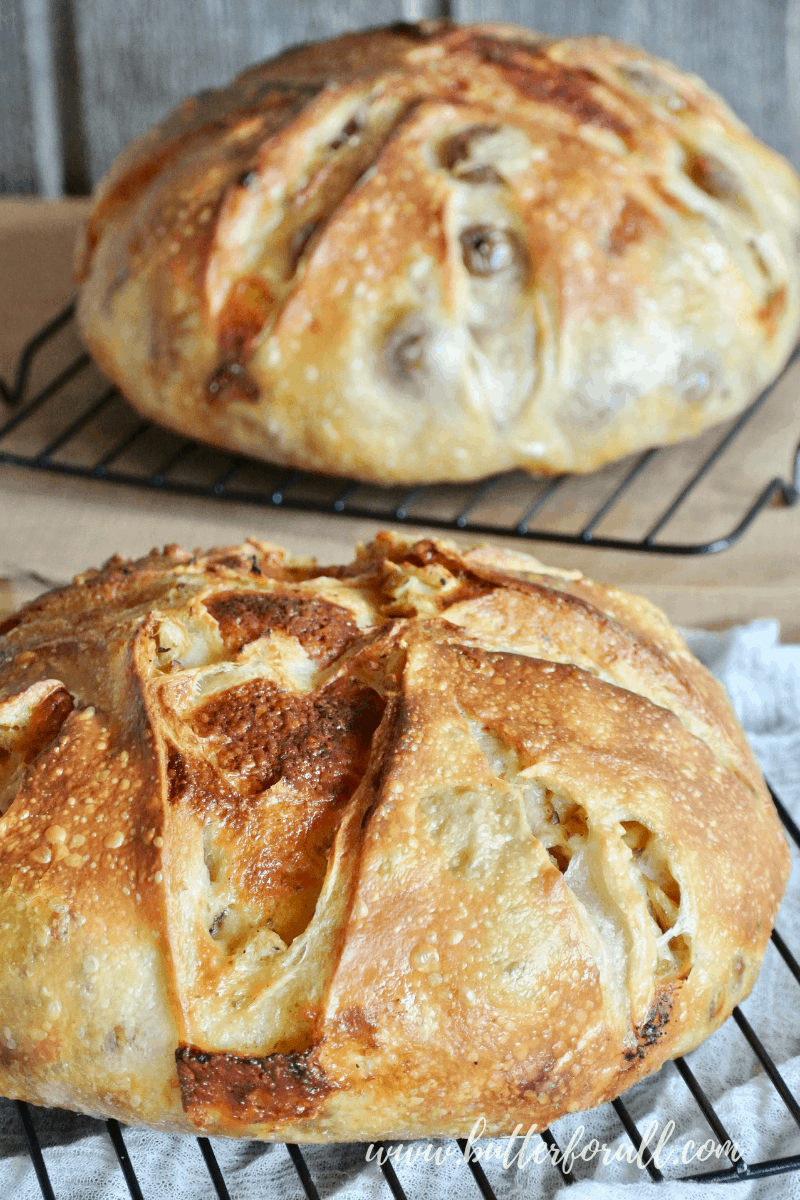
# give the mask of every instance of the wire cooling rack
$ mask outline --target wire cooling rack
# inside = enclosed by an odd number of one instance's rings
[[[499,476],[469,487],[417,488],[403,492],[364,486],[352,481],[283,471],[214,451],[142,421],[98,375],[76,341],[72,305],[44,327],[23,348],[12,383],[0,382],[0,395],[11,412],[0,428],[0,462],[59,474],[148,488],[156,491],[374,519],[477,533],[663,554],[699,555],[722,551],[737,542],[767,506],[777,501],[794,506],[800,497],[800,443],[793,452],[791,482],[779,476],[757,482],[742,463],[775,382],[738,419],[682,447],[650,451],[595,475],[590,484],[569,475],[546,481],[515,475]],[[749,1163],[730,1152],[729,1167],[672,1177],[683,1181],[739,1183],[800,1170],[800,1154]],[[727,480],[727,530],[705,540],[661,541],[664,528],[696,509],[684,529],[709,525],[709,486],[716,472]],[[800,1129],[800,1106],[744,1014],[737,1007],[732,1017],[784,1106]],[[687,1062],[680,1058],[662,1069],[677,1071],[719,1145],[736,1145],[736,1130],[728,1131]],[[43,1199],[54,1200],[58,1194],[37,1135],[34,1111],[24,1101],[14,1103]],[[654,1184],[665,1181],[626,1104],[618,1098],[611,1106]],[[145,1200],[118,1121],[108,1120],[104,1125],[132,1200]],[[231,1200],[228,1188],[209,1140],[196,1139],[214,1193],[221,1200]],[[307,1200],[319,1200],[319,1192],[300,1146],[285,1146]],[[465,1186],[471,1176],[474,1196],[494,1200],[496,1195],[479,1161],[464,1159]],[[773,931],[771,953],[778,953],[799,987],[800,964],[779,934]],[[389,1159],[380,1164],[388,1196],[401,1200],[407,1196]],[[800,850],[800,830],[773,792],[778,811],[791,839]],[[566,1185],[576,1182],[576,1173],[547,1159]],[[549,1129],[540,1135],[553,1156],[562,1149]],[[640,524],[637,532],[624,531],[632,512]],[[730,508],[731,479],[737,510]],[[800,357],[800,346],[786,369]],[[615,519],[624,532],[613,533]]]
[[[0,427],[0,462],[54,473],[142,487],[165,493],[207,497],[249,504],[373,519],[480,534],[500,534],[523,539],[663,554],[696,555],[722,552],[740,539],[769,504],[795,505],[800,497],[800,442],[794,450],[790,480],[748,469],[748,453],[762,440],[765,405],[776,384],[766,390],[736,419],[678,447],[650,450],[587,477],[563,475],[546,481],[515,472],[468,485],[383,489],[350,480],[272,468],[240,456],[215,451],[143,421],[99,375],[76,341],[73,306],[69,306],[34,336],[23,349],[12,383],[0,383],[0,393],[11,413]],[[784,443],[775,451],[788,459],[790,452]],[[800,357],[799,346],[786,369]],[[668,525],[672,540],[662,540]]]
[[[731,1147],[727,1154],[731,1166],[704,1172],[665,1176],[656,1163],[624,1101],[617,1099],[611,1105],[622,1127],[638,1153],[651,1180],[656,1184],[671,1180],[705,1183],[716,1182],[743,1183],[800,1170],[800,1154],[750,1163],[736,1156],[737,1131],[726,1128],[686,1060],[680,1057],[661,1069],[677,1071],[697,1105],[718,1146]],[[732,1017],[778,1096],[800,1129],[800,1106],[786,1084],[770,1054],[738,1007],[733,1010]],[[16,1101],[16,1109],[44,1200],[56,1200],[57,1191],[51,1179],[36,1131],[31,1109],[25,1102]],[[120,1124],[114,1119],[104,1122],[132,1200],[146,1200],[127,1150]],[[496,1194],[478,1159],[467,1160],[468,1147],[463,1139],[456,1142],[464,1158],[465,1186],[471,1174],[476,1190],[471,1194],[484,1200],[497,1200]],[[219,1200],[231,1200],[222,1171],[208,1139],[200,1136],[196,1142],[208,1171],[210,1183]],[[321,1199],[301,1147],[288,1143],[284,1148],[295,1168],[303,1194],[309,1200]],[[564,1151],[550,1130],[539,1135],[550,1151],[547,1160],[566,1185],[577,1183],[578,1176],[562,1162],[558,1165],[552,1160]],[[773,931],[769,953],[777,953],[782,958],[796,985],[800,986],[800,964],[777,931]],[[386,1186],[385,1194],[397,1200],[404,1200],[407,1196],[389,1158],[379,1164]],[[800,850],[800,830],[773,790],[772,797],[788,835]],[[799,998],[787,997],[787,1007],[795,1012]],[[471,1195],[466,1188],[465,1200]]]

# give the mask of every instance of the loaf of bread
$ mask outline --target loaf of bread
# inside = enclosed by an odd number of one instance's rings
[[[800,181],[786,161],[757,141],[703,82],[635,48],[599,37],[548,41],[516,27],[431,22],[350,35],[293,50],[240,76],[230,87],[188,101],[123,153],[98,188],[79,254],[79,318],[85,340],[101,367],[143,414],[186,434],[272,462],[383,483],[469,480],[517,467],[540,473],[585,472],[631,452],[694,435],[742,409],[781,370],[800,330]]]
[[[317,567],[261,542],[194,555],[172,547],[134,563],[119,558],[34,602],[4,624],[0,649],[0,1094],[171,1129],[305,1142],[466,1135],[480,1115],[489,1134],[545,1126],[563,1114],[606,1101],[716,1030],[754,983],[788,874],[789,854],[769,794],[723,691],[649,602],[519,555],[381,535],[346,567]]]

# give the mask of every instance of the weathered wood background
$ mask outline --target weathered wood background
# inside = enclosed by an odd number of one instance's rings
[[[87,192],[127,141],[153,123],[188,93],[226,81],[240,69],[291,44],[398,19],[447,14],[461,20],[507,19],[550,33],[603,32],[635,42],[705,77],[761,136],[800,167],[800,0],[0,0],[0,192],[52,195]]]

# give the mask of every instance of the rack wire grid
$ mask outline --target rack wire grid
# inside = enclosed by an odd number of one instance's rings
[[[667,1181],[738,1184],[800,1170],[800,1154],[749,1163],[737,1156],[735,1131],[726,1128],[686,1059],[679,1058],[661,1068],[678,1072],[719,1145],[725,1148],[730,1165],[716,1170],[666,1175],[661,1171],[624,1101],[619,1098],[610,1103],[654,1185]],[[733,1009],[732,1017],[778,1096],[800,1129],[800,1107],[770,1055],[741,1009]],[[30,1107],[24,1102],[16,1100],[15,1104],[27,1147],[44,1200],[55,1200],[56,1194],[37,1135]],[[466,1140],[457,1139],[464,1166],[465,1197],[481,1195],[482,1200],[497,1200],[496,1193],[478,1159],[469,1157]],[[146,1200],[127,1151],[121,1127],[115,1119],[104,1122],[132,1200]],[[208,1138],[198,1137],[197,1143],[218,1200],[231,1200],[222,1171]],[[301,1148],[293,1143],[284,1146],[295,1168],[303,1194],[309,1200],[320,1200],[320,1196]],[[550,1129],[538,1135],[549,1149],[547,1160],[551,1170],[559,1172],[565,1186],[576,1183],[578,1178],[561,1157],[559,1164],[554,1161],[563,1151]],[[768,952],[780,954],[796,986],[800,987],[800,963],[777,931],[773,931]],[[401,1200],[407,1196],[389,1158],[379,1163],[386,1186],[386,1195]],[[774,791],[770,789],[777,809],[788,835],[800,851],[800,830]],[[787,1009],[795,1012],[800,997],[787,995]],[[476,1191],[466,1189],[470,1172]],[[382,1143],[376,1143],[375,1150],[384,1149]]]
[[[0,429],[0,463],[171,493],[443,529],[548,542],[671,555],[705,555],[725,550],[738,541],[770,504],[795,505],[800,497],[800,441],[794,449],[789,480],[780,475],[764,480],[763,453],[755,460],[752,453],[767,440],[776,457],[787,454],[786,432],[797,412],[793,396],[788,395],[776,422],[774,404],[765,403],[800,355],[799,345],[780,378],[735,419],[679,446],[650,450],[583,477],[562,475],[546,480],[515,471],[471,484],[405,488],[381,488],[351,480],[271,467],[239,455],[217,451],[142,420],[99,375],[77,341],[72,304],[31,338],[21,353],[12,383],[0,382],[0,394],[10,412]],[[663,540],[668,525],[672,540]]]
[[[117,483],[135,484],[171,493],[207,496],[255,504],[365,517],[472,532],[664,554],[709,554],[731,547],[776,497],[793,506],[800,497],[800,443],[794,451],[791,483],[777,476],[764,485],[727,534],[702,542],[663,543],[656,538],[728,453],[762,408],[777,382],[765,391],[740,417],[705,441],[693,470],[668,497],[657,518],[639,538],[601,536],[596,531],[656,460],[676,456],[676,450],[650,450],[625,465],[599,506],[587,514],[577,532],[532,525],[560,489],[581,483],[564,476],[545,482],[513,480],[514,501],[525,486],[535,495],[517,520],[477,520],[474,515],[493,493],[508,487],[509,476],[490,479],[468,490],[452,488],[414,489],[398,498],[391,490],[365,489],[353,481],[322,479],[299,472],[274,475],[261,465],[262,487],[235,487],[235,478],[250,467],[246,459],[211,453],[192,440],[180,439],[135,416],[108,384],[93,391],[85,385],[91,359],[82,351],[55,366],[46,362],[35,389],[28,386],[37,373],[37,361],[73,323],[74,307],[69,306],[30,340],[22,352],[12,385],[0,383],[0,393],[13,414],[0,428],[0,462]],[[729,1150],[729,1167],[667,1178],[688,1182],[745,1182],[800,1170],[800,1154],[749,1163]],[[800,1129],[800,1106],[745,1015],[736,1007],[732,1017],[787,1111]],[[680,1058],[662,1069],[677,1071],[720,1146],[737,1146],[685,1058]],[[17,1100],[15,1106],[43,1199],[56,1199],[29,1105]],[[623,1099],[610,1104],[654,1184],[666,1181]],[[117,1120],[103,1122],[132,1200],[145,1200]],[[495,1192],[479,1161],[468,1157],[466,1141],[457,1140],[465,1168],[482,1200],[497,1200]],[[218,1200],[231,1198],[209,1139],[200,1137],[196,1140]],[[300,1146],[285,1145],[307,1200],[319,1200],[319,1194]],[[563,1151],[552,1132],[546,1129],[539,1135],[550,1151],[548,1161],[567,1186],[578,1181],[574,1171],[553,1160]],[[781,956],[796,986],[800,986],[800,963],[777,931],[772,931],[771,950]],[[396,1200],[407,1197],[390,1160],[379,1163],[388,1193]],[[432,490],[460,506],[446,518],[424,506]],[[800,851],[800,830],[773,791],[773,799],[788,834]],[[133,448],[138,449],[131,466],[119,465]],[[509,495],[499,512],[507,517]],[[79,441],[94,425],[94,437]],[[799,346],[785,370],[800,357]],[[737,469],[726,459],[726,475]],[[149,457],[141,446],[150,437]],[[87,459],[106,440],[98,457]],[[180,476],[179,468],[189,466],[194,470]],[[580,510],[580,495],[571,510]]]

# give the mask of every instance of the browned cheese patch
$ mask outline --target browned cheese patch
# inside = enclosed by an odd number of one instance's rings
[[[223,1053],[207,1053],[193,1046],[183,1045],[175,1052],[183,1108],[200,1127],[224,1119],[247,1123],[305,1118],[312,1117],[332,1090],[332,1084],[328,1081],[315,1059],[313,1050],[296,1053],[244,1057]]]
[[[308,654],[323,666],[337,658],[358,635],[359,631],[350,613],[343,607],[322,599],[277,592],[250,592],[222,592],[206,602],[206,608],[218,624],[223,642],[230,653],[237,653],[246,645],[276,629],[298,639]]]
[[[255,680],[217,695],[196,711],[191,728],[203,741],[209,757],[201,760],[170,749],[167,766],[172,799],[188,804],[205,819],[221,822],[212,840],[209,833],[208,866],[213,879],[217,871],[226,870],[240,893],[267,914],[274,930],[288,945],[309,923],[327,873],[328,856],[347,802],[364,774],[372,740],[384,708],[378,693],[352,679],[337,679],[307,697],[289,694],[267,680]]]

